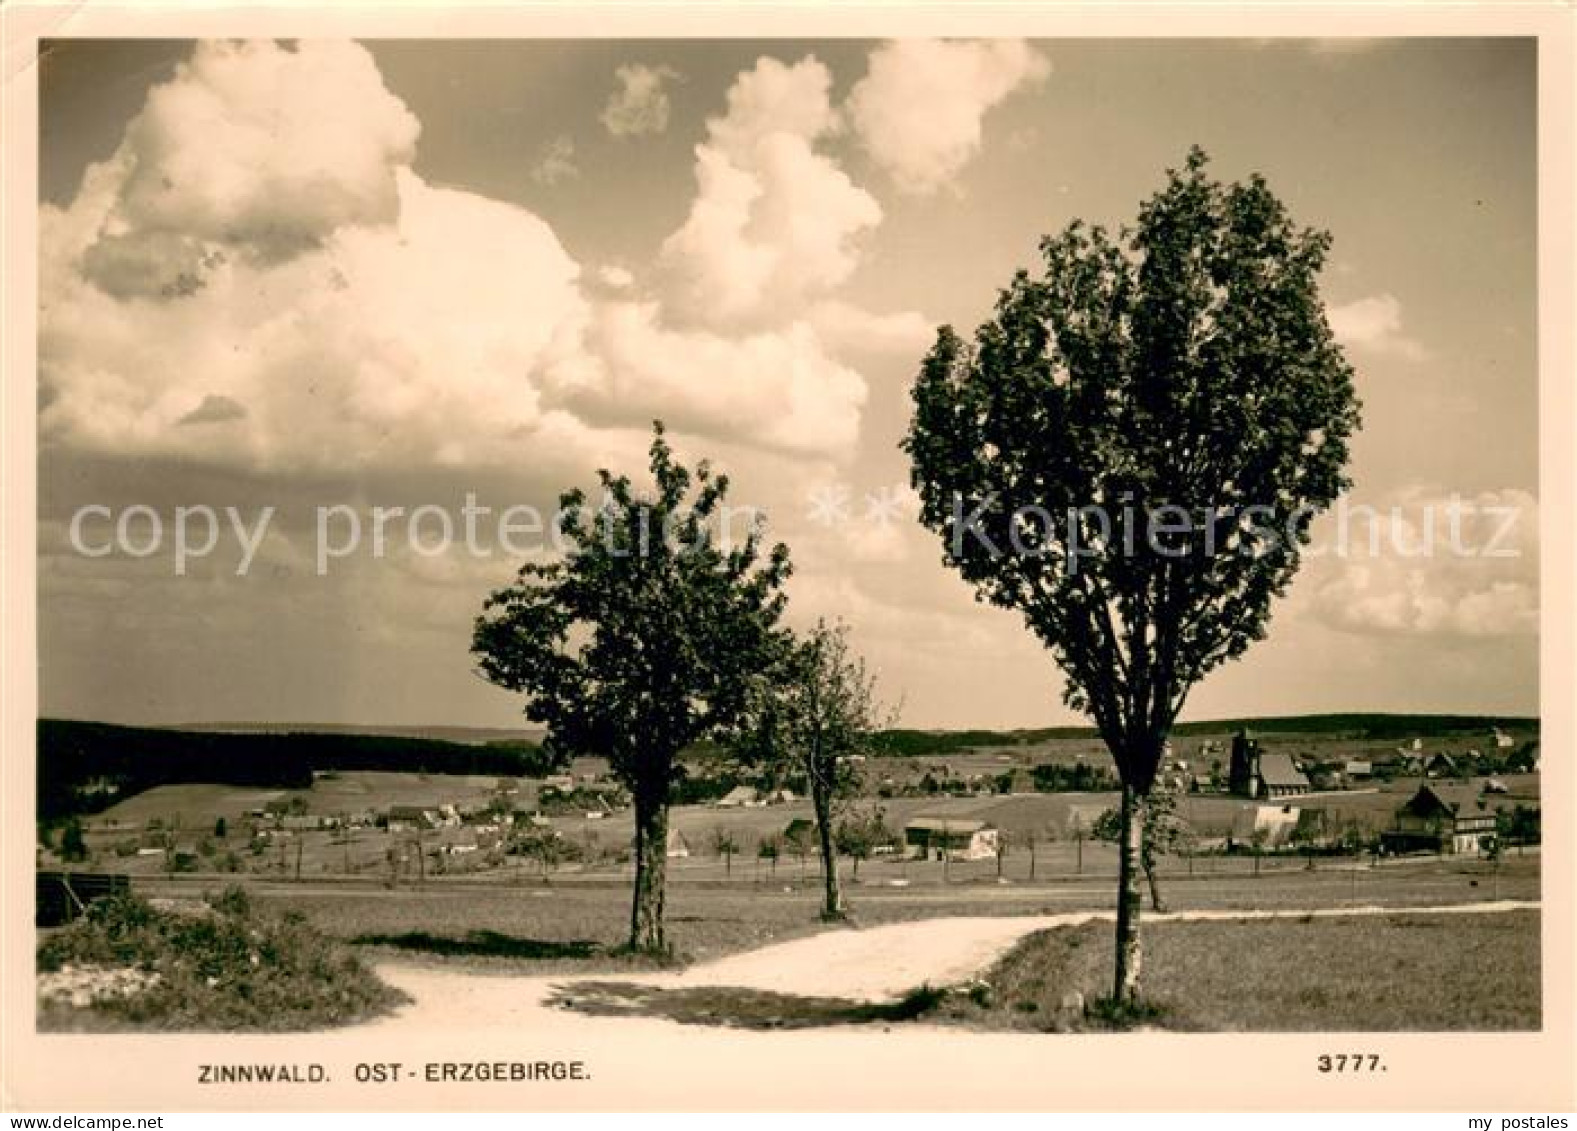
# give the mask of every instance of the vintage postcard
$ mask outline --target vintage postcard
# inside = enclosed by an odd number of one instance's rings
[[[4,1105],[12,1111],[1145,1110],[1468,1111],[1534,1118],[1574,1104],[1572,12],[1568,8],[932,7],[337,6],[240,9],[26,4],[4,10]]]

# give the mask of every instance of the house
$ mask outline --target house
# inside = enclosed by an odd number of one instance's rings
[[[550,792],[569,793],[574,791],[576,784],[574,775],[566,773],[546,776],[542,781],[541,792],[546,793]]]
[[[1511,750],[1515,745],[1515,741],[1512,736],[1497,727],[1493,729],[1494,740],[1496,748],[1502,750]]]
[[[1426,776],[1430,778],[1453,778],[1462,776],[1463,772],[1455,760],[1445,753],[1438,753],[1428,760],[1425,767]]]
[[[792,842],[798,839],[813,840],[819,835],[816,821],[807,817],[799,817],[791,820],[786,826],[782,835],[785,840]]]
[[[1403,774],[1412,773],[1421,773],[1423,769],[1423,760],[1419,753],[1405,747],[1398,747],[1395,752],[1395,756],[1388,761],[1395,773]]]
[[[667,858],[687,858],[690,854],[690,848],[684,836],[676,828],[669,828],[667,835],[665,854]]]
[[[1230,839],[1232,843],[1242,845],[1258,845],[1272,848],[1284,846],[1291,842],[1303,813],[1298,807],[1279,805],[1254,805],[1241,807],[1234,815]]]
[[[1387,852],[1400,853],[1423,851],[1458,854],[1475,853],[1482,849],[1485,838],[1496,836],[1498,812],[1507,807],[1505,802],[1482,793],[1472,786],[1425,784],[1395,812],[1394,828],[1381,832],[1382,844]]]
[[[730,808],[754,806],[757,802],[757,790],[751,786],[741,785],[735,787],[716,801],[715,805],[719,807]]]
[[[436,809],[415,805],[395,805],[390,807],[387,816],[387,828],[391,832],[425,831],[436,827],[438,823],[438,815]]]
[[[1345,762],[1342,771],[1344,776],[1350,781],[1369,780],[1373,775],[1373,764],[1367,760],[1353,759]]]
[[[998,851],[999,831],[982,820],[933,816],[917,816],[907,823],[904,830],[904,841],[907,855],[923,859],[978,860],[992,858]]]

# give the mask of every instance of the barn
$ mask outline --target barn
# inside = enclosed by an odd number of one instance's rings
[[[924,859],[978,860],[994,857],[998,851],[999,831],[982,820],[931,816],[916,816],[905,825],[904,842],[907,856]]]

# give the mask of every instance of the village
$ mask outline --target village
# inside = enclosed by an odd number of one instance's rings
[[[633,827],[628,793],[599,759],[581,758],[561,772],[537,778],[324,770],[303,790],[261,790],[206,784],[167,784],[125,799],[80,822],[80,833],[38,853],[41,869],[69,865],[153,878],[227,874],[296,881],[358,878],[393,887],[454,877],[551,876],[560,881],[628,873]],[[1375,859],[1421,854],[1492,858],[1508,848],[1524,850],[1541,839],[1538,736],[1495,729],[1488,734],[1380,745],[1321,736],[1232,734],[1179,739],[1168,748],[1159,788],[1175,796],[1179,832],[1168,867],[1188,870],[1282,857]],[[1092,739],[1053,740],[1027,747],[971,748],[938,757],[855,756],[854,786],[839,808],[834,846],[855,881],[887,875],[896,884],[979,876],[1008,881],[1103,870],[1117,798],[1108,759]],[[669,820],[667,850],[672,878],[760,880],[792,862],[800,878],[819,867],[815,820],[800,781],[761,783],[716,751],[690,761]]]

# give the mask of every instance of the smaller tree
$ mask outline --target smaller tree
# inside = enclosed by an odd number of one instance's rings
[[[1187,850],[1191,842],[1191,829],[1179,812],[1181,780],[1167,775],[1158,779],[1145,804],[1145,821],[1140,862],[1150,890],[1152,909],[1158,913],[1165,910],[1158,879],[1158,867],[1161,857]]]
[[[1264,828],[1256,828],[1250,836],[1250,845],[1253,856],[1253,874],[1257,877],[1260,873],[1262,857],[1270,839],[1268,830]]]
[[[740,759],[781,774],[790,766],[805,780],[815,814],[815,843],[823,863],[824,886],[823,919],[840,919],[846,914],[837,870],[836,815],[841,802],[858,792],[860,756],[871,746],[873,733],[879,728],[873,678],[849,646],[847,625],[821,622],[802,638],[783,632],[778,662],[753,683],[749,722],[741,728],[735,744]],[[808,830],[794,829],[790,833],[790,848],[804,860],[812,844]]]
[[[1152,910],[1162,912],[1166,909],[1159,882],[1158,869],[1161,858],[1185,847],[1191,838],[1189,828],[1178,812],[1179,785],[1170,775],[1159,775],[1148,797],[1137,806],[1144,825],[1139,860],[1149,890]],[[1098,839],[1116,844],[1121,844],[1122,822],[1120,810],[1113,808],[1100,813],[1092,828],[1092,834]]]
[[[215,822],[213,832],[213,837],[217,839],[223,839],[227,838],[227,822],[225,816],[219,816]]]
[[[516,836],[513,849],[516,853],[536,862],[545,880],[549,873],[572,855],[573,847],[555,829],[526,825]]]
[[[807,825],[795,824],[783,833],[783,845],[798,858],[800,865],[800,873],[803,880],[808,859],[814,847],[814,839]]]
[[[73,863],[85,861],[89,855],[80,821],[74,817],[64,825],[61,836],[59,854],[63,861]]]
[[[711,844],[714,852],[725,859],[725,875],[731,876],[731,866],[732,858],[739,850],[739,843],[732,831],[720,827],[713,830],[711,838]]]
[[[1014,836],[1009,830],[1003,829],[999,831],[995,846],[996,875],[999,880],[1003,878],[1004,864],[1013,844]]]
[[[879,806],[870,809],[851,811],[840,821],[835,832],[836,850],[853,861],[852,875],[857,881],[860,863],[872,856],[876,848],[893,842],[894,838],[885,821],[885,809]]]
[[[757,852],[758,859],[768,860],[771,874],[775,878],[777,864],[783,850],[783,840],[780,834],[770,833],[762,836],[759,842]]]

